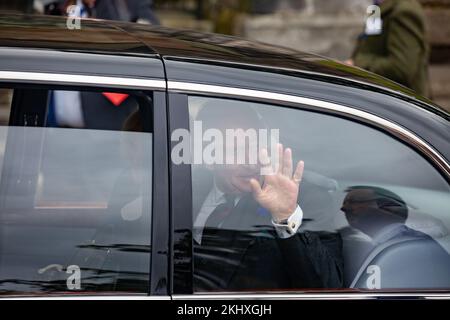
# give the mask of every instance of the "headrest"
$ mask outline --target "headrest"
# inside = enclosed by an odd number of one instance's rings
[[[422,232],[434,238],[439,238],[447,236],[449,234],[448,230],[445,226],[442,221],[428,214],[420,213],[414,210],[410,210],[407,220],[405,224],[412,229]]]

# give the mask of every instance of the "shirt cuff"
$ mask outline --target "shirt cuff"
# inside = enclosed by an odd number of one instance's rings
[[[285,222],[281,223],[277,223],[272,220],[272,223],[275,227],[275,229],[279,237],[284,239],[288,238],[292,236],[296,233],[302,222],[303,216],[303,212],[299,205],[297,205],[297,208]]]

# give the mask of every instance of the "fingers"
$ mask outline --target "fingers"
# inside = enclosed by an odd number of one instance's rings
[[[281,175],[283,168],[283,145],[279,143],[277,145],[278,157],[277,161],[275,163],[275,169],[274,167],[275,172],[280,173]]]
[[[292,156],[292,152],[290,148],[286,148],[284,151],[283,162],[282,174],[290,178],[291,176],[292,178],[293,165]]]
[[[259,161],[261,165],[261,175],[269,175],[273,174],[273,167],[272,169],[270,158],[269,158],[267,149],[263,148],[262,148],[259,153]]]
[[[296,167],[296,169],[294,173],[293,178],[294,182],[295,182],[299,185],[302,179],[303,174],[304,170],[304,161],[299,161]]]
[[[292,149],[288,148],[284,149],[282,144],[278,143],[277,146],[277,154],[278,158],[272,164],[271,159],[268,155],[268,151],[265,147],[260,150],[260,163],[262,167],[262,171],[261,174],[264,175],[280,174],[286,176],[290,178],[292,177],[293,168]]]
[[[259,197],[262,192],[261,186],[259,182],[255,179],[251,179],[250,182],[250,184],[252,191],[253,194],[256,198]]]
[[[269,166],[271,165],[270,158],[268,156],[268,152],[266,148],[262,148],[259,153],[259,160],[260,164],[264,167]]]

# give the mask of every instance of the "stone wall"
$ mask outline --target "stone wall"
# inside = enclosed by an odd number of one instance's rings
[[[426,18],[428,37],[431,46],[430,79],[432,98],[437,104],[443,107],[450,112],[450,0],[420,0],[424,7]]]
[[[372,0],[277,0],[278,5],[272,7],[272,13],[247,15],[241,19],[237,34],[250,39],[292,48],[321,55],[340,60],[344,60],[350,57],[354,47],[356,39],[363,29],[366,9],[368,5],[372,4]],[[424,8],[427,26],[427,36],[431,47],[430,72],[430,81],[433,100],[450,111],[450,0],[420,0]]]
[[[273,44],[289,47],[338,59],[347,59],[351,54],[356,38],[363,28],[366,8],[372,2],[368,0],[341,0],[337,1],[323,0],[304,0],[302,8],[295,11],[289,1],[283,0],[275,12],[271,14],[246,16],[243,21],[238,33],[243,36],[252,39]]]

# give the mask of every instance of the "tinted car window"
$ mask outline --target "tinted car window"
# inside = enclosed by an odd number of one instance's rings
[[[0,188],[0,294],[39,294],[65,292],[91,293],[100,292],[115,292],[148,293],[150,262],[150,245],[152,158],[152,131],[145,125],[151,122],[151,105],[141,100],[142,93],[58,91],[39,88],[34,89],[16,87],[14,91],[9,126],[0,126],[0,144],[3,148]]]
[[[385,133],[371,127],[339,117],[308,111],[272,105],[230,100],[191,96],[189,102],[191,122],[194,261],[194,284],[196,292],[217,291],[293,290],[348,288],[377,290],[392,289],[425,289],[450,288],[450,187],[442,175],[425,159],[413,149]],[[281,173],[283,178],[277,179],[260,171],[268,165],[264,155],[253,155],[253,159],[258,158],[257,164],[251,162],[252,154],[265,145],[270,150],[272,133],[283,146],[283,162],[292,156],[291,169]],[[300,228],[293,234],[283,234],[289,221],[277,221],[279,207],[286,211],[285,203],[290,201],[295,190],[295,200],[303,212]],[[301,159],[305,164],[298,190],[292,188],[292,181],[296,182],[295,169]],[[226,135],[234,133],[241,128],[245,134],[231,146]],[[239,163],[236,156],[240,148],[245,161]],[[226,158],[230,151],[235,152],[230,163]],[[261,190],[266,189],[267,198],[261,197]],[[257,181],[262,189],[251,186]],[[256,139],[257,148],[249,145]],[[265,144],[260,135],[267,135]]]
[[[0,88],[0,124],[2,125],[6,125],[8,124],[10,112],[13,90],[10,89]]]

